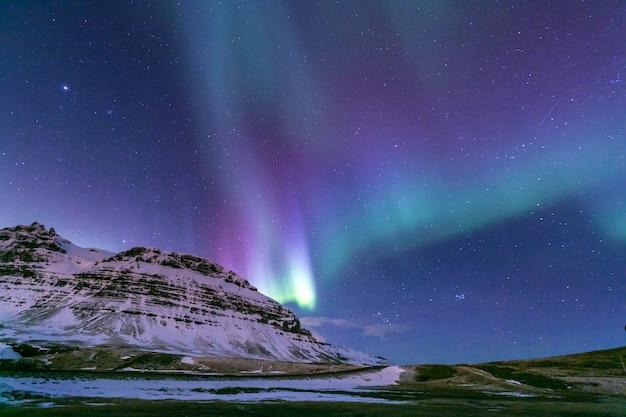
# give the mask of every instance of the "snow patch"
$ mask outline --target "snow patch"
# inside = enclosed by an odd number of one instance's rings
[[[0,343],[0,360],[18,360],[22,358],[22,357],[19,353],[15,352],[13,348],[11,346],[4,343]]]
[[[538,396],[535,394],[525,393],[515,392],[511,392],[505,391],[501,392],[481,391],[485,394],[491,395],[506,396],[510,397],[527,398],[533,398]]]
[[[218,400],[244,402],[249,401],[340,401],[363,402],[392,402],[387,400],[368,396],[372,388],[395,384],[404,370],[394,365],[386,368],[336,376],[291,378],[234,378],[196,379],[142,379],[135,376],[124,379],[117,377],[111,379],[101,378],[64,378],[60,384],[49,377],[28,377],[6,376],[0,385],[0,403],[3,397],[2,392],[21,391],[53,398],[73,397],[77,396],[92,398],[131,398],[151,400],[182,400],[199,401]],[[220,394],[219,391],[233,391],[233,394]],[[131,367],[124,369],[137,371]]]
[[[522,383],[516,380],[505,380],[505,382],[516,385],[523,385]]]
[[[181,361],[182,364],[195,365],[196,363],[193,357],[186,356],[182,358]]]

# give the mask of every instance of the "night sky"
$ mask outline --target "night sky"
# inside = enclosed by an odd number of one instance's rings
[[[396,363],[457,363],[547,356],[626,345],[626,4],[621,1],[244,1],[5,1],[0,2],[0,227],[41,222],[78,245],[120,251],[136,246],[149,246],[206,257],[240,274],[263,292],[292,308],[320,339],[389,358]]]

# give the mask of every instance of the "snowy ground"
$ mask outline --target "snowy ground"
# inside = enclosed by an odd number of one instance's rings
[[[48,398],[52,400],[65,397],[108,398],[128,398],[152,400],[191,400],[195,401],[218,400],[242,402],[255,401],[341,401],[364,402],[388,402],[390,401],[366,395],[372,392],[373,387],[392,385],[398,381],[403,370],[399,367],[391,366],[386,368],[364,372],[336,376],[301,378],[208,378],[184,379],[163,377],[158,379],[130,376],[105,378],[83,375],[69,378],[37,377],[3,376],[0,380],[0,404],[17,404],[28,402],[23,399],[26,392],[28,398]]]
[[[0,342],[0,360],[17,360],[22,359],[20,355],[14,351],[12,347],[4,343]]]

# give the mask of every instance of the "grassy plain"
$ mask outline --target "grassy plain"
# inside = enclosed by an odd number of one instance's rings
[[[117,416],[121,417],[246,416],[341,416],[345,417],[390,416],[460,416],[467,417],[491,415],[512,416],[600,416],[623,417],[626,413],[626,373],[621,363],[621,358],[626,358],[626,347],[608,350],[535,360],[498,362],[474,365],[425,365],[407,366],[398,384],[387,386],[362,394],[388,403],[372,403],[358,402],[358,397],[352,402],[298,402],[284,401],[262,402],[190,401],[63,397],[54,399],[44,398],[23,405],[0,408],[0,416],[29,417],[58,417],[77,416],[92,417]]]

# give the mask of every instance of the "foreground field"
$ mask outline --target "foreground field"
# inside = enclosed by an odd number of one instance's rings
[[[163,416],[174,417],[191,416],[198,417],[209,416],[213,417],[262,416],[282,417],[335,416],[349,417],[392,416],[396,417],[413,416],[427,417],[434,416],[454,416],[475,417],[489,415],[514,416],[563,416],[592,417],[599,416],[622,417],[626,406],[623,399],[607,399],[596,402],[577,402],[522,400],[505,401],[496,399],[464,398],[441,399],[434,398],[413,403],[395,404],[334,403],[316,402],[244,403],[218,402],[189,402],[121,400],[98,405],[90,405],[68,402],[60,407],[35,409],[28,407],[0,409],[0,415],[16,417],[64,417],[75,416],[98,417],[150,417]]]
[[[198,375],[145,372],[34,371],[26,372],[5,370],[0,372],[0,415],[53,417],[60,416],[227,416],[320,416],[459,416],[469,417],[490,414],[512,416],[626,416],[626,373],[621,363],[626,352],[623,348],[529,361],[500,362],[475,365],[426,365],[333,371],[315,375],[286,375],[262,374],[239,376]]]

